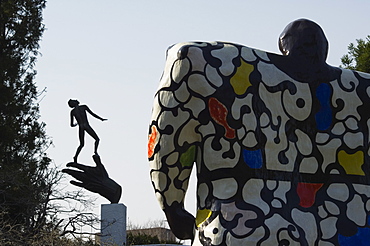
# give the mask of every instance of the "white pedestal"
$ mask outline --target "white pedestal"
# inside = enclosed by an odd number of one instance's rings
[[[123,204],[101,204],[101,234],[100,241],[102,246],[122,246],[126,245],[126,213],[127,207]]]

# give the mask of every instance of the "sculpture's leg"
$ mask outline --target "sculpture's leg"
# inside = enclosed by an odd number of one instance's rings
[[[85,129],[81,128],[79,130],[79,138],[80,144],[77,149],[76,153],[74,157],[74,162],[77,163],[77,159],[79,154],[80,154],[81,151],[84,146],[84,134],[85,136],[84,130]]]
[[[98,147],[100,140],[98,136],[94,130],[90,127],[90,126],[86,128],[86,132],[93,138],[94,138],[95,142],[94,148],[94,152],[97,156],[99,154],[97,153]]]
[[[95,145],[94,152],[97,156],[98,155],[97,151],[100,140],[98,137],[96,140],[95,138]]]

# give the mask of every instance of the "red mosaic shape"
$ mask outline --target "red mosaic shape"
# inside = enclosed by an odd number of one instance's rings
[[[226,119],[228,112],[227,108],[219,101],[215,98],[214,99],[213,97],[209,99],[208,105],[210,114],[213,120],[217,123],[225,128],[225,137],[229,139],[231,139],[235,138],[235,130],[231,128],[228,124]]]
[[[314,204],[317,191],[323,186],[323,183],[304,183],[300,182],[302,183],[298,183],[297,189],[297,193],[300,199],[300,203],[299,204],[301,207],[308,208],[312,206]]]

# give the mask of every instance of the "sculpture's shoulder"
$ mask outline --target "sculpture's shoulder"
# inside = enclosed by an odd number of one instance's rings
[[[166,63],[163,75],[161,81],[160,88],[175,88],[185,80],[189,87],[194,87],[194,90],[197,91],[198,86],[214,88],[207,91],[205,94],[200,92],[204,96],[209,96],[208,93],[214,89],[219,88],[229,79],[236,74],[241,75],[237,72],[238,68],[244,71],[250,70],[257,65],[260,61],[269,63],[269,53],[235,43],[214,41],[216,42],[190,42],[178,43],[169,47],[167,50]]]
[[[335,68],[339,70],[340,70],[341,78],[341,80],[345,80],[349,82],[348,83],[353,80],[359,80],[360,83],[369,83],[370,81],[370,74],[354,70],[347,69],[339,67],[340,68]]]
[[[269,53],[256,49],[254,49],[244,45],[228,42],[215,41],[211,42],[184,42],[175,44],[171,46],[167,49],[167,60],[182,60],[188,58],[202,58],[208,61],[208,59],[219,59],[223,60],[223,58],[234,58],[238,56],[242,56],[248,60],[255,60],[256,55],[264,59],[268,60],[267,55]],[[203,56],[204,57],[199,57],[201,51]]]
[[[74,111],[80,112],[84,112],[89,110],[89,107],[86,105],[80,105],[74,109],[76,110]]]

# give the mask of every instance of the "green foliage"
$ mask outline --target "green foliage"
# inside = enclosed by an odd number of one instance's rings
[[[60,231],[56,230],[51,226],[44,226],[43,230],[38,232],[37,234],[30,235],[26,237],[22,231],[17,228],[17,226],[13,227],[9,225],[1,228],[0,233],[0,245],[5,246],[17,246],[21,245],[34,246],[51,246],[55,245],[62,246],[100,246],[91,239],[73,238],[69,238],[64,236],[60,236]]]
[[[52,231],[52,227],[47,220],[50,198],[54,185],[60,180],[57,172],[49,169],[50,160],[44,153],[51,143],[45,133],[45,124],[39,122],[39,107],[37,103],[38,92],[34,80],[36,73],[34,66],[38,52],[39,44],[44,28],[42,21],[42,11],[45,6],[45,0],[0,0],[0,137],[0,211],[2,212],[0,217],[1,245],[15,245],[14,242],[22,242],[17,245],[28,245],[27,239],[37,237],[41,232]]]
[[[159,236],[154,235],[142,234],[141,233],[135,234],[129,232],[127,233],[126,244],[129,245],[139,245],[158,244],[180,244],[178,245],[182,244],[176,241],[160,241],[158,237]]]
[[[344,68],[370,73],[370,35],[367,35],[366,40],[360,39],[356,39],[357,45],[350,43],[348,47],[348,54],[344,55],[341,59]]]
[[[83,240],[77,237],[72,239],[67,236],[84,233],[76,233],[77,228],[87,225],[91,226],[95,220],[95,216],[81,212],[81,209],[71,206],[66,210],[60,203],[76,202],[86,208],[91,204],[91,199],[85,199],[84,195],[79,192],[62,193],[56,186],[60,184],[62,177],[61,172],[51,165],[51,160],[44,152],[52,144],[45,131],[45,124],[39,121],[39,106],[37,102],[39,94],[35,81],[36,71],[34,67],[38,53],[39,43],[45,28],[42,22],[42,12],[45,7],[46,0],[0,0],[0,245],[72,245],[95,245],[92,241]],[[69,215],[68,220],[62,221],[57,216],[63,211]]]
[[[154,244],[159,244],[160,242],[160,241],[157,236],[153,236],[145,234],[140,234],[140,233],[136,235],[129,233],[127,233],[126,244],[129,245],[135,245]]]

